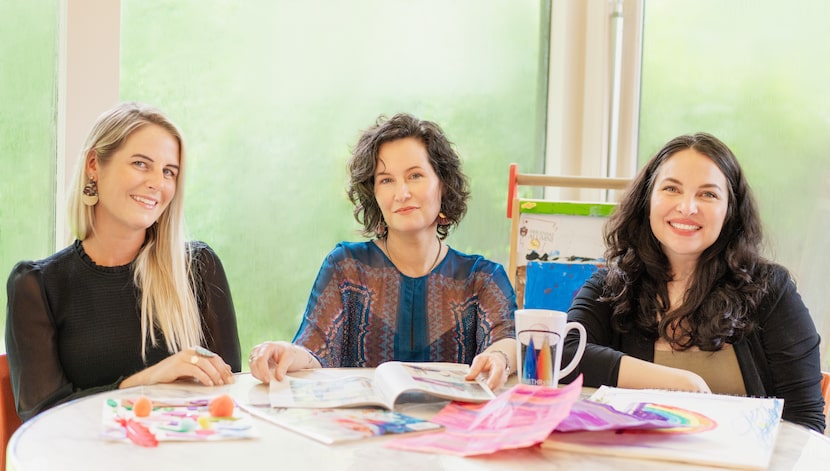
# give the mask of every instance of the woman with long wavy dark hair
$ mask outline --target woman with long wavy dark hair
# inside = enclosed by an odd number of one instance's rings
[[[787,269],[761,256],[762,226],[754,198],[736,157],[724,143],[708,133],[680,136],[667,143],[643,168],[605,227],[607,269],[600,270],[581,288],[569,311],[569,319],[585,325],[589,343],[576,374],[582,372],[585,386],[609,385],[630,388],[662,388],[757,396],[776,396],[784,399],[784,418],[822,432],[825,428],[821,390],[820,337]],[[575,349],[575,339],[568,339],[567,351]]]

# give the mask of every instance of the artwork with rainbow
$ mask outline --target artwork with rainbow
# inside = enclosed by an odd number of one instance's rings
[[[745,469],[766,469],[770,461],[781,419],[783,400],[776,398],[762,398],[648,389],[640,390],[601,386],[589,399],[644,420],[659,419],[673,423],[673,427],[650,429],[585,431],[561,433],[555,432],[542,444],[543,448],[637,458],[692,463],[701,465]]]

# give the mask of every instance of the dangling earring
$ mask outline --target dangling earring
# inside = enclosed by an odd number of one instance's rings
[[[92,206],[96,205],[99,199],[98,194],[97,185],[95,181],[90,177],[88,183],[84,186],[83,191],[81,198],[84,205],[88,206]]]
[[[447,226],[451,224],[452,220],[447,217],[443,212],[439,212],[438,217],[438,225],[441,226]]]
[[[385,221],[381,221],[381,222],[377,224],[375,231],[376,235],[380,239],[384,238],[387,234],[388,230],[388,226],[386,225]]]

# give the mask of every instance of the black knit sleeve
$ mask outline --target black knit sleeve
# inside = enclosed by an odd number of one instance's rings
[[[617,386],[619,367],[623,353],[613,348],[613,334],[611,324],[611,305],[598,300],[603,291],[605,271],[601,270],[596,273],[584,284],[575,297],[568,312],[568,320],[580,323],[585,327],[587,336],[586,348],[582,358],[574,372],[564,378],[563,382],[569,383],[581,373],[583,374],[583,385],[591,387],[598,387],[602,385]],[[576,352],[578,344],[578,331],[571,331],[566,339],[562,363],[567,364]]]
[[[821,390],[820,338],[810,314],[787,271],[782,267],[774,266],[770,276],[772,289],[760,309],[759,327],[761,343],[763,347],[769,384],[765,384],[765,394],[784,398],[783,419],[800,424],[822,433],[825,427],[824,406]]]

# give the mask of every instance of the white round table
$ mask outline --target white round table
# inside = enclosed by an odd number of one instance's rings
[[[144,394],[163,396],[171,392],[201,396],[227,392],[240,403],[267,403],[267,388],[248,374],[237,374],[235,384],[210,388],[191,384],[156,385],[109,392],[80,399],[45,411],[23,425],[11,438],[7,452],[7,471],[49,470],[122,471],[182,470],[197,469],[201,471],[247,469],[264,466],[271,469],[312,471],[319,470],[387,471],[392,470],[513,470],[522,471],[547,470],[651,471],[711,469],[686,464],[561,452],[534,447],[469,458],[394,450],[383,446],[387,438],[378,438],[336,445],[325,445],[260,419],[256,422],[260,437],[256,439],[215,442],[164,442],[154,448],[145,448],[126,443],[104,441],[100,437],[102,405],[106,398]],[[779,431],[770,470],[797,470],[812,471],[827,468],[830,458],[830,439],[800,426],[785,422]],[[400,411],[410,413],[416,409],[423,415],[438,412],[444,403],[418,404],[416,408],[402,403]],[[356,370],[370,375],[372,370]],[[323,370],[329,375],[337,370]]]

